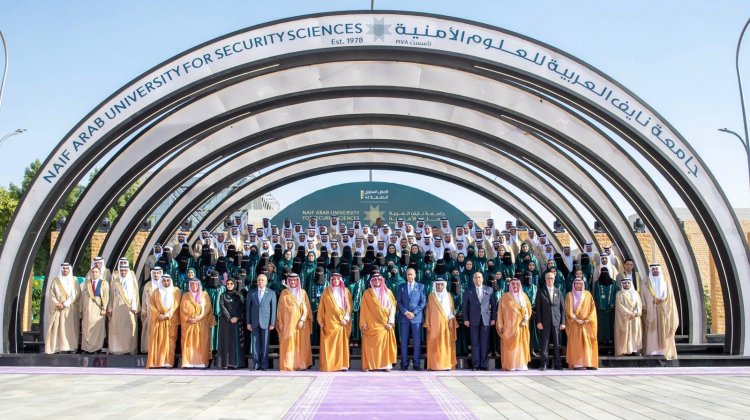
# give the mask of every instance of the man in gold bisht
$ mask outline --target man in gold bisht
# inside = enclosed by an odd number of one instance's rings
[[[454,315],[454,304],[452,296],[446,289],[448,283],[442,277],[433,283],[433,292],[429,295],[425,315],[424,326],[427,330],[427,370],[450,370],[456,368],[456,344],[458,324]]]
[[[81,286],[80,311],[81,309],[81,348],[83,352],[93,353],[101,351],[106,334],[106,329],[107,311],[110,297],[109,292],[109,285],[107,280],[103,279],[101,268],[94,266],[90,270],[85,281]]]
[[[141,302],[142,304],[140,315],[141,321],[141,340],[140,349],[141,353],[148,353],[149,349],[151,310],[151,297],[153,293],[159,289],[160,284],[163,271],[161,267],[155,266],[150,272],[150,281],[144,285],[143,289]]]
[[[617,292],[615,304],[615,355],[617,356],[634,354],[640,351],[642,347],[642,330],[641,326],[642,306],[641,298],[633,286],[633,282],[631,278],[625,277],[621,280],[622,289]]]
[[[374,274],[370,279],[370,288],[363,293],[360,311],[360,326],[362,333],[362,357],[361,362],[363,371],[376,370],[390,371],[396,360],[397,351],[394,331],[396,308],[396,303],[392,293],[386,286],[382,275]]]
[[[110,287],[110,302],[109,313],[110,317],[109,328],[109,354],[135,354],[137,350],[137,317],[139,306],[139,292],[138,283],[130,269],[127,259],[119,259],[117,272],[113,274]]]
[[[568,293],[565,302],[567,344],[566,359],[569,368],[580,369],[586,368],[591,369],[598,368],[597,318],[595,303],[592,295],[584,289],[584,281],[577,277],[573,282],[573,290]]]
[[[675,334],[679,324],[679,320],[675,301],[670,284],[662,275],[658,264],[651,264],[649,275],[640,289],[643,306],[643,355],[662,355],[668,360],[677,359],[675,340]]]
[[[320,352],[320,371],[346,371],[349,367],[349,338],[352,328],[351,318],[352,298],[348,289],[344,284],[341,274],[335,273],[331,275],[330,286],[325,289],[321,296],[317,314],[317,321],[321,329]]]
[[[529,321],[532,311],[531,301],[523,291],[520,279],[515,278],[507,280],[509,285],[509,291],[503,295],[498,306],[496,328],[497,332],[501,339],[501,359],[502,369],[508,371],[514,370],[521,371],[528,370],[528,364],[530,360],[530,342]]]
[[[51,283],[47,285],[45,303],[46,301],[45,315],[47,328],[45,332],[45,353],[50,354],[61,352],[73,352],[77,350],[79,333],[79,315],[78,300],[80,293],[78,282],[72,273],[72,266],[68,263],[63,263],[57,276],[52,279]]]
[[[287,277],[287,288],[283,290],[279,298],[277,310],[277,319],[275,327],[279,335],[279,367],[281,371],[304,370],[312,366],[311,342],[312,310],[306,291],[300,287],[300,276],[295,273],[290,273]]]
[[[210,298],[207,292],[203,291],[199,280],[195,278],[189,282],[189,290],[182,295],[180,305],[181,345],[181,368],[204,368],[209,367],[212,356],[211,349],[211,329],[216,323]]]
[[[178,313],[181,295],[179,289],[173,286],[172,279],[168,274],[163,274],[158,289],[150,296],[150,330],[149,347],[146,368],[172,368],[174,364],[176,336],[181,321]]]

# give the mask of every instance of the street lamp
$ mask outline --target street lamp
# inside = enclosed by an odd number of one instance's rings
[[[5,141],[8,138],[12,136],[20,134],[28,130],[25,129],[17,129],[5,135],[1,138],[0,139],[0,145],[2,145]]]
[[[0,31],[0,42],[2,43],[4,54],[4,63],[3,76],[0,80],[0,106],[2,105],[2,101],[5,83],[6,82],[8,66],[8,55],[7,46],[5,40],[3,36],[2,31]]]
[[[732,134],[738,138],[744,147],[746,153],[748,164],[748,174],[749,186],[750,184],[750,138],[748,135],[748,128],[747,119],[744,101],[744,97],[739,66],[739,58],[741,43],[745,33],[750,24],[750,20],[749,18],[742,30],[737,44],[735,61],[736,67],[737,80],[739,89],[742,114],[742,120],[744,128],[744,138],[735,132],[727,129],[728,128],[718,129],[722,132]]]

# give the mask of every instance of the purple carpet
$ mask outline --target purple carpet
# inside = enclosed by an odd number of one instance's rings
[[[319,376],[311,384],[295,405],[290,409],[285,418],[289,419],[312,418],[356,418],[389,419],[405,418],[414,419],[473,419],[471,412],[449,391],[445,388],[435,375],[406,375],[393,373],[372,373],[356,375],[337,374],[333,376]]]

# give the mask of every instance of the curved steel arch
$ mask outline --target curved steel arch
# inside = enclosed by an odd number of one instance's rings
[[[319,152],[317,146],[325,144],[325,150],[331,150],[331,138],[340,144],[342,148],[362,147],[362,140],[369,142],[364,147],[372,147],[375,139],[378,148],[403,148],[407,150],[431,153],[471,164],[485,171],[497,173],[504,179],[524,190],[538,190],[542,196],[542,205],[571,228],[573,239],[580,244],[594,239],[577,209],[568,205],[563,197],[545,180],[508,157],[482,148],[474,143],[466,143],[460,151],[449,150],[460,139],[436,132],[399,127],[377,126],[338,126],[294,135],[284,139],[283,144],[274,147],[280,150],[295,150],[295,154],[300,153],[312,154]],[[152,182],[142,186],[139,192],[122,212],[123,222],[118,221],[114,223],[102,247],[102,255],[106,261],[112,261],[127,245],[133,237],[133,231],[174,188],[160,188]],[[180,162],[190,162],[189,166],[198,165],[200,157],[207,157],[210,161],[212,155],[204,156],[204,151],[189,149],[174,159],[174,164],[164,167],[152,177],[164,181],[168,185],[178,185],[193,173],[197,172],[195,168],[184,171],[186,165]],[[231,155],[231,162],[239,162],[244,159],[253,159],[257,163],[254,147],[237,151],[243,155]],[[213,154],[228,155],[224,152],[216,149],[217,145],[225,143],[216,133],[202,141],[215,148]],[[238,142],[246,145],[249,139],[243,136]],[[524,180],[533,181],[537,187],[533,188]],[[280,155],[277,159],[288,159],[288,155]],[[262,148],[272,143],[266,142],[257,147]],[[219,164],[228,165],[228,159]],[[233,133],[240,127],[234,126]],[[175,175],[182,169],[180,176]]]
[[[253,185],[259,185],[268,180],[285,179],[289,182],[309,176],[324,167],[331,167],[337,171],[363,168],[369,163],[373,169],[391,169],[417,173],[445,180],[475,192],[486,194],[491,201],[512,209],[517,207],[526,210],[523,214],[527,216],[528,224],[541,232],[548,233],[552,241],[559,247],[559,243],[550,230],[536,214],[523,203],[514,203],[494,192],[500,187],[490,179],[440,159],[408,152],[372,151],[340,151],[285,164],[260,175],[252,180],[243,190]],[[135,265],[136,274],[140,275],[145,261],[145,257],[156,242],[165,237],[171,236],[179,226],[178,220],[182,220],[196,209],[207,198],[203,192],[205,188],[217,184],[209,177],[196,182],[193,188],[188,189],[167,211],[164,216],[154,227],[145,243]],[[216,178],[224,182],[228,177],[220,171],[235,171],[236,167],[219,167],[216,173]],[[274,188],[282,181],[273,181]]]
[[[624,227],[623,231],[625,231],[629,228],[625,227]],[[698,336],[701,334],[694,334],[694,336]],[[702,313],[701,311],[697,311],[698,313]],[[59,242],[62,243],[62,240]],[[541,152],[540,154],[542,154]]]
[[[739,233],[737,220],[729,209],[726,200],[720,190],[714,185],[686,185],[682,193],[685,195],[695,193],[695,202],[686,200],[694,213],[705,210],[707,216],[705,220],[704,233],[718,253],[717,257],[719,265],[725,280],[725,302],[728,306],[728,323],[734,318],[738,323],[742,321],[742,316],[745,312],[747,303],[742,298],[741,292],[743,288],[747,289],[748,276],[742,276],[748,273],[747,251],[744,238]],[[7,264],[0,264],[0,280],[10,282],[10,271],[27,273],[28,261],[15,261],[15,257],[19,252],[12,251],[9,257],[6,246],[0,261],[6,263],[13,261],[12,267]],[[23,240],[23,232],[16,228],[9,230],[8,237],[18,240],[6,240],[8,242],[21,244],[21,251],[30,248],[32,252],[39,240],[38,236],[32,233],[27,240]],[[31,213],[35,213],[34,209],[41,207],[38,199],[40,195],[41,188],[35,188],[33,184],[29,194],[19,208],[19,213],[27,214],[30,207]],[[728,340],[732,345],[731,352],[736,353],[745,352],[747,338],[744,328],[738,329],[742,336],[732,337],[731,327]],[[55,194],[70,188],[69,182],[53,191],[51,187],[46,195],[50,197],[44,204],[52,203],[54,208],[58,203],[54,197],[64,196],[64,194]],[[700,193],[701,189],[713,199],[719,197],[718,203],[724,205],[715,212],[712,212],[708,203],[701,201]],[[50,217],[49,212],[46,217],[41,217],[41,221],[30,226],[34,233],[37,225],[41,226],[48,222]],[[717,232],[724,231],[725,237],[717,237],[710,234],[711,228]],[[7,330],[8,305],[4,305],[5,321],[4,326]],[[18,223],[25,227],[29,221],[22,218]],[[76,160],[69,168],[81,167]],[[75,177],[75,170],[71,169],[72,174],[63,178]],[[633,127],[628,129],[635,135],[637,127]],[[473,25],[491,32],[494,29]],[[670,165],[677,165],[669,162],[668,158],[664,158],[664,162]],[[605,114],[609,111],[600,109],[600,113]],[[564,58],[570,58],[561,53],[556,52]],[[715,229],[723,225],[728,229]],[[6,293],[4,302],[9,302]],[[14,217],[14,226],[17,221],[18,217]],[[594,69],[588,69],[600,76]],[[444,18],[435,18],[443,22]],[[592,106],[601,106],[593,102]],[[50,165],[51,158],[45,166]],[[711,179],[707,183],[711,183],[715,180]],[[677,182],[681,187],[682,183],[677,180]],[[466,51],[456,51],[461,54]],[[373,15],[367,14],[368,19]],[[306,50],[311,46],[305,45]],[[631,103],[638,103],[634,99]],[[22,279],[26,276],[17,276]],[[734,297],[735,301],[729,298]],[[735,305],[735,302],[742,306]],[[7,292],[3,288],[3,293]]]

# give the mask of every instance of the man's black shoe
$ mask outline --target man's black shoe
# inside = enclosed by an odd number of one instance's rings
[[[553,369],[558,370],[564,370],[566,369],[562,366],[555,366],[555,368]]]
[[[547,370],[547,366],[545,365],[540,365],[542,366],[538,369],[541,371],[545,371]]]

